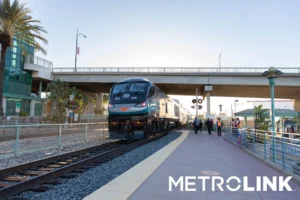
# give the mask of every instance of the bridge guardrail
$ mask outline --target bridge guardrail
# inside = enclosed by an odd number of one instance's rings
[[[112,67],[94,67],[90,68],[86,67],[81,67],[76,69],[74,68],[53,68],[52,71],[55,72],[66,72],[73,73],[77,72],[86,73],[100,72],[107,73],[120,73],[124,72],[131,73],[215,73],[219,72],[230,73],[263,73],[263,72],[268,70],[268,68],[242,67],[224,67],[220,68],[214,67],[201,67],[195,68],[185,67],[187,68],[179,67],[137,67],[133,68],[129,67],[116,67],[118,68]],[[278,68],[276,69],[280,70],[285,73],[300,73],[300,68]]]
[[[35,64],[51,70],[52,70],[53,66],[53,63],[52,62],[37,56],[29,55],[28,54],[25,58],[25,63]]]
[[[283,169],[294,173],[300,176],[300,134],[292,133],[285,133],[277,132],[275,137],[273,136],[272,131],[268,131],[252,129],[238,129],[239,131],[235,128],[226,127],[226,130],[223,136],[225,139],[246,150],[250,151],[257,156],[261,157],[268,162],[270,162],[279,166]]]

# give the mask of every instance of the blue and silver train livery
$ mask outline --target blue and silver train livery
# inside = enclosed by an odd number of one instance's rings
[[[179,102],[172,99],[156,86],[148,80],[143,78],[128,78],[113,85],[110,91],[110,96],[108,108],[109,118],[108,116],[109,130],[109,135],[111,139],[122,139],[129,140],[142,139],[146,137],[150,134],[154,134],[167,129],[178,126],[182,124],[186,124],[188,120],[188,112]]]

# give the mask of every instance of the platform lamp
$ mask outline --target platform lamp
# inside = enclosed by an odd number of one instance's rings
[[[273,140],[272,144],[273,150],[273,162],[277,161],[276,160],[275,139],[276,134],[275,129],[275,116],[274,99],[274,89],[276,77],[283,74],[284,73],[280,71],[273,67],[270,67],[268,71],[263,72],[262,76],[267,76],[269,80],[270,89],[271,97],[271,110],[270,114],[272,119],[271,121],[272,125],[272,130]]]

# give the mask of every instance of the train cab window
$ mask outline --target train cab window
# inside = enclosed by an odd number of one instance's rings
[[[149,91],[149,95],[147,96],[152,97],[155,93],[155,88],[152,86]]]
[[[117,94],[118,93],[126,90],[127,84],[119,84],[115,85],[112,92],[113,94]]]
[[[139,91],[144,92],[145,90],[145,88],[146,84],[144,83],[135,83],[131,85],[130,90],[132,92]]]

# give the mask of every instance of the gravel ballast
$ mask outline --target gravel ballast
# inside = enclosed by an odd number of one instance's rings
[[[171,142],[176,139],[181,135],[181,131],[171,131],[169,134],[157,140],[137,148],[108,162],[96,167],[89,170],[79,175],[75,178],[71,179],[58,179],[62,184],[57,185],[53,186],[53,185],[50,186],[52,189],[42,193],[27,191],[16,196],[20,198],[45,200],[52,199],[60,200],[71,199],[77,200],[81,199],[90,194],[123,173],[151,155]]]

